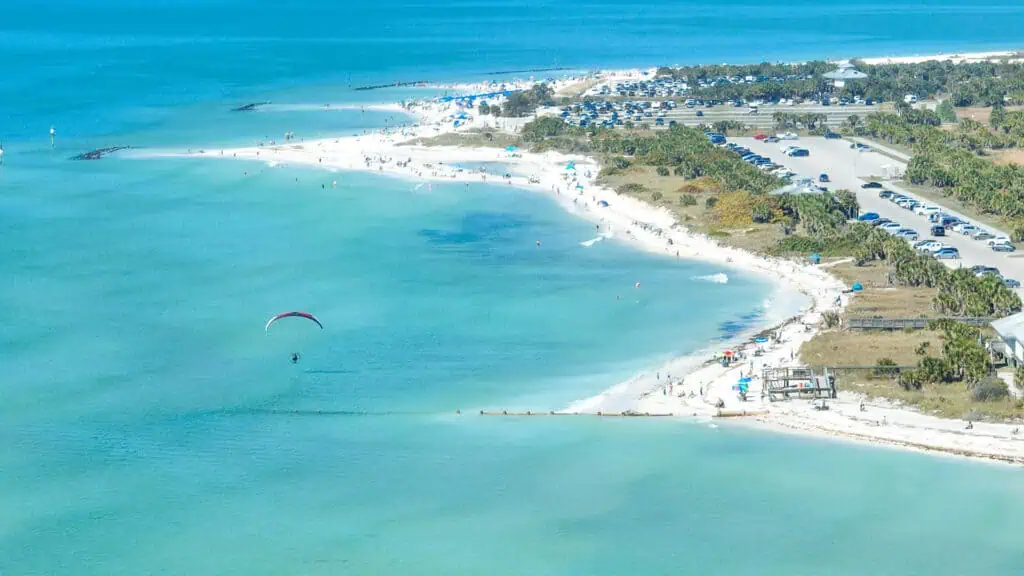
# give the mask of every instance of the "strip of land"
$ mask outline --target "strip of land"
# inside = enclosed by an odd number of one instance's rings
[[[404,104],[404,111],[420,120],[416,124],[340,138],[281,144],[266,142],[251,147],[177,155],[222,157],[262,161],[272,166],[319,166],[329,170],[365,170],[409,179],[412,192],[432,182],[495,183],[517,186],[554,196],[564,208],[595,223],[599,235],[586,245],[611,237],[672,258],[699,259],[769,277],[780,286],[768,314],[769,329],[754,339],[754,333],[727,345],[737,356],[723,363],[718,345],[636,376],[596,396],[563,408],[567,412],[635,412],[708,418],[724,410],[763,413],[755,419],[763,424],[802,432],[1024,464],[1024,438],[1018,438],[1016,423],[939,417],[926,413],[905,398],[892,399],[862,386],[841,387],[837,397],[826,402],[803,400],[770,402],[762,376],[765,370],[843,364],[810,355],[821,354],[823,340],[837,333],[830,318],[867,301],[874,306],[910,307],[933,300],[935,291],[886,300],[884,285],[855,295],[848,290],[859,277],[868,277],[887,265],[868,262],[854,268],[848,258],[816,265],[799,256],[765,254],[764,246],[780,241],[778,224],[721,225],[721,211],[710,208],[730,196],[722,190],[711,190],[700,177],[675,175],[624,162],[617,175],[608,167],[615,157],[585,149],[583,139],[559,143],[582,148],[575,152],[554,146],[551,141],[527,141],[520,130],[531,118],[497,117],[457,101],[426,100]],[[848,141],[803,138],[801,144],[813,148],[802,171],[827,172],[839,181],[837,185],[854,191],[861,206],[875,209],[877,194],[858,188],[882,164],[893,160],[869,152],[850,162]],[[550,82],[550,93],[572,93],[575,87],[593,88],[595,75]],[[965,260],[1002,257],[964,245]],[[506,174],[459,167],[490,163],[509,167]],[[806,295],[806,305],[796,308],[786,300],[793,292]],[[942,336],[932,330],[919,338],[938,348]],[[635,77],[633,72],[613,72],[598,81]],[[494,88],[492,83],[462,87],[482,94]],[[768,144],[750,139],[739,140],[753,150]],[[718,219],[714,224],[701,218],[713,211]],[[680,189],[670,204],[666,195]],[[877,204],[877,210],[891,210],[890,206]],[[666,184],[666,194],[654,188]],[[853,341],[835,345],[853,347]],[[637,181],[647,177],[648,187]]]

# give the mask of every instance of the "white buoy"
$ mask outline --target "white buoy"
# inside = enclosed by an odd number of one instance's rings
[[[55,148],[55,133],[56,135],[55,129],[52,125],[49,130],[49,132],[51,143],[51,148]]]

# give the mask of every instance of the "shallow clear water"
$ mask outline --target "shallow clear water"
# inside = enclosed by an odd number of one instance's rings
[[[358,107],[430,92],[406,88],[354,93],[349,85],[397,80],[478,78],[488,71],[560,66],[580,67],[1012,47],[1024,10],[1008,2],[863,5],[655,3],[631,6],[592,1],[572,7],[546,2],[377,3],[365,6],[225,0],[183,3],[119,1],[14,1],[0,22],[6,74],[0,86],[0,135],[6,152],[0,174],[0,308],[0,574],[260,573],[730,574],[1016,574],[1024,558],[1016,528],[1023,494],[1017,470],[733,428],[664,421],[502,420],[470,415],[478,408],[559,408],[675,356],[687,354],[761,321],[770,286],[731,271],[724,286],[693,279],[726,270],[643,254],[612,240],[581,246],[596,235],[593,225],[565,212],[546,196],[501,185],[432,185],[357,173],[333,173],[212,160],[113,158],[99,162],[69,162],[66,157],[93,147],[125,144],[145,148],[222,147],[296,132],[301,138],[354,133],[392,121],[391,115]],[[264,319],[288,308],[314,311],[328,329],[288,320],[264,335]],[[231,113],[233,106],[263,99],[276,103],[261,113]],[[57,127],[57,148],[49,150],[48,126]],[[298,367],[287,361],[296,349],[304,354]]]

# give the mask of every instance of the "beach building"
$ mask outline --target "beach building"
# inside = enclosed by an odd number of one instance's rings
[[[991,350],[1003,354],[1009,364],[1016,366],[1024,364],[1024,311],[992,322],[991,325],[1000,339],[990,343]]]
[[[847,81],[867,78],[867,74],[859,71],[848,61],[838,62],[838,68],[834,71],[823,74],[824,78],[832,80],[834,87],[839,88],[844,87]]]

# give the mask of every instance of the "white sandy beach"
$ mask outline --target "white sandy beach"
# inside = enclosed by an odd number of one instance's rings
[[[598,395],[561,408],[567,412],[593,413],[626,411],[710,419],[723,413],[748,412],[748,419],[772,428],[1024,464],[1024,441],[1010,425],[977,423],[968,431],[966,422],[935,418],[899,406],[876,404],[861,406],[862,398],[841,390],[839,399],[829,401],[830,410],[816,410],[811,401],[799,400],[771,403],[761,397],[760,372],[765,367],[799,366],[798,348],[816,333],[823,312],[846,304],[845,285],[829,274],[826,268],[780,259],[771,259],[725,246],[681,226],[667,210],[630,198],[594,184],[600,166],[591,158],[549,152],[540,154],[494,148],[429,147],[406,144],[413,139],[495,124],[494,117],[478,118],[473,110],[458,108],[454,103],[414,102],[404,109],[397,105],[378,105],[373,108],[417,115],[419,124],[357,136],[230,149],[184,153],[154,153],[149,155],[184,155],[264,161],[270,166],[305,165],[331,170],[362,170],[397,176],[421,182],[497,182],[553,195],[566,210],[599,224],[604,237],[612,237],[672,258],[697,259],[773,279],[780,288],[775,297],[782,300],[803,292],[811,302],[790,319],[792,305],[770,306],[766,327],[779,326],[755,357],[751,343],[748,357],[728,367],[707,360],[724,348],[719,345],[644,372]],[[514,173],[509,177],[459,169],[453,165],[468,162],[498,162],[512,167]],[[732,389],[741,376],[752,376],[746,402]],[[562,80],[557,90],[584,80],[580,78]],[[500,125],[499,129],[514,130],[521,122]],[[459,127],[453,126],[457,114],[466,114]],[[566,169],[568,162],[575,162],[575,170]]]

